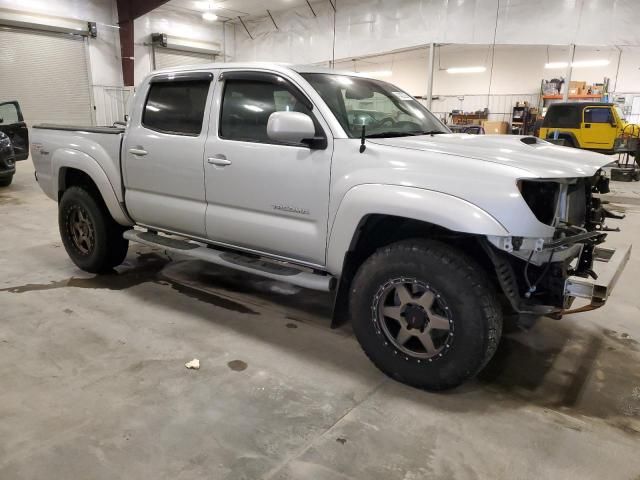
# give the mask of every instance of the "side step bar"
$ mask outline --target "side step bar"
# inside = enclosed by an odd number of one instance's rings
[[[292,266],[283,265],[251,256],[208,248],[197,243],[185,240],[181,240],[152,233],[132,229],[124,232],[123,237],[128,240],[150,246],[156,247],[202,260],[218,265],[275,280],[285,282],[305,288],[321,291],[330,291],[334,288],[335,278],[329,275],[300,270]]]

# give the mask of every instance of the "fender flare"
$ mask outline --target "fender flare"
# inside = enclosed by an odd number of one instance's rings
[[[362,220],[370,214],[379,214],[407,218],[427,222],[454,231],[482,235],[505,236],[509,234],[506,228],[491,215],[477,206],[463,199],[441,192],[413,187],[377,184],[363,184],[351,188],[344,196],[336,212],[329,237],[327,249],[327,269],[332,275],[340,276],[345,256],[351,245],[353,239]]]
[[[114,220],[119,224],[129,226],[134,224],[122,207],[118,200],[116,193],[106,173],[94,158],[81,151],[63,148],[55,151],[52,156],[52,162],[53,178],[51,183],[56,190],[55,194],[57,199],[57,191],[60,187],[60,171],[64,168],[72,168],[81,171],[89,176],[95,184],[109,212]]]
[[[576,148],[581,148],[580,144],[577,138],[573,132],[565,130],[557,129],[559,130],[558,134],[558,138],[567,137],[571,139],[573,143]],[[549,129],[548,130],[545,140],[553,139],[554,133],[556,129],[555,128],[545,127]]]

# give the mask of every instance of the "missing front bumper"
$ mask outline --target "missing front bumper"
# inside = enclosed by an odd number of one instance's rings
[[[565,297],[582,298],[590,300],[589,308],[597,308],[605,304],[615,285],[626,265],[630,257],[631,249],[631,245],[613,249],[598,247],[594,249],[594,259],[593,268],[598,276],[597,279],[572,276],[567,279],[565,283]]]

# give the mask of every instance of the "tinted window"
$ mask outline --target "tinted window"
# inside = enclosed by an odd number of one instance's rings
[[[546,114],[542,126],[552,128],[556,127],[563,128],[580,128],[581,114],[582,107],[574,105],[563,105],[553,106],[552,104]]]
[[[611,113],[609,108],[586,108],[584,111],[584,123],[611,123]]]
[[[167,133],[186,135],[199,135],[202,129],[203,119],[207,96],[210,84],[209,80],[200,80],[196,81],[186,81],[151,84],[143,115],[142,122],[145,127]]]
[[[272,113],[279,111],[296,111],[311,116],[311,111],[297,99],[295,94],[283,86],[256,80],[226,80],[220,122],[220,137],[228,139],[255,142],[272,143],[267,134],[267,125],[269,117]]]

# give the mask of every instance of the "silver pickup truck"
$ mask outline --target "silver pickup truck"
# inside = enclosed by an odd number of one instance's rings
[[[138,86],[126,128],[34,125],[32,147],[37,181],[46,194],[59,203],[59,231],[70,258],[82,269],[99,274],[123,262],[130,240],[311,289],[335,292],[334,322],[347,317],[364,352],[387,375],[411,385],[435,391],[453,387],[478,373],[495,352],[505,315],[561,316],[570,311],[574,298],[587,299],[577,311],[602,307],[629,256],[630,247],[614,250],[601,247],[606,236],[605,217],[610,216],[597,195],[608,192],[608,180],[600,170],[610,159],[599,154],[557,146],[533,137],[454,135],[422,105],[404,91],[386,82],[325,69],[267,64],[216,64],[153,72]]]

